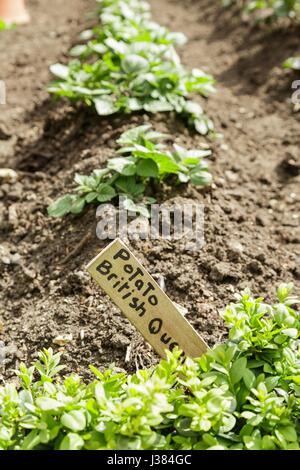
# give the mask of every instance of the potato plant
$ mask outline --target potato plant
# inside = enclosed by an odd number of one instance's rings
[[[116,156],[108,160],[105,169],[96,169],[89,175],[82,175],[76,174],[74,180],[77,185],[75,189],[75,194],[68,194],[60,198],[48,207],[48,215],[56,217],[60,217],[70,213],[77,214],[83,211],[86,204],[93,203],[102,203],[111,201],[118,196],[125,196],[125,209],[133,210],[145,216],[150,216],[146,206],[156,200],[146,194],[152,180],[158,183],[171,181],[176,184],[189,183],[200,186],[210,184],[212,177],[208,170],[208,166],[204,158],[211,154],[211,150],[187,150],[175,143],[171,152],[162,142],[167,136],[153,130],[149,124],[132,128],[122,134],[117,142],[120,146]]]
[[[295,309],[298,299],[292,296],[292,284],[281,284],[277,292],[277,302],[270,306],[261,298],[254,298],[248,290],[237,296],[235,303],[222,310],[221,315],[229,329],[229,339],[223,344],[216,346],[199,359],[182,361],[178,349],[172,352],[154,368],[138,371],[134,374],[116,373],[112,369],[102,373],[91,365],[95,380],[87,384],[77,375],[61,376],[60,354],[49,349],[39,353],[39,360],[30,367],[21,364],[17,373],[20,386],[10,383],[0,387],[0,449],[44,450],[49,449],[66,450],[143,449],[206,450],[288,450],[299,449],[300,385],[300,360],[299,343],[300,329],[299,314]]]
[[[67,65],[57,64],[51,65],[51,71],[58,79],[49,86],[49,91],[60,97],[66,97],[73,101],[79,101],[94,107],[99,115],[106,116],[119,112],[130,113],[142,110],[152,113],[173,111],[181,116],[202,135],[213,130],[213,123],[204,113],[200,104],[189,99],[190,93],[198,93],[206,98],[213,90],[214,81],[211,76],[196,68],[189,72],[184,68],[174,46],[185,44],[186,38],[182,33],[172,33],[152,20],[149,3],[132,0],[101,0],[100,5],[100,24],[94,28],[83,32],[81,36],[82,43],[74,47],[69,53],[75,58]]]
[[[262,13],[262,15],[256,15],[256,19],[262,19],[266,21],[272,21],[283,17],[287,17],[295,20],[299,20],[300,10],[300,0],[241,0],[243,1],[235,0],[222,0],[223,6],[227,7],[236,4],[243,4],[243,10],[247,13]],[[282,64],[284,68],[296,70],[300,70],[300,57],[290,57]]]
[[[222,0],[224,6],[228,6],[232,4],[240,3],[243,5],[245,13],[257,13],[262,12],[264,20],[271,20],[276,19],[282,17],[297,18],[299,16],[300,6],[300,0],[243,0],[241,3],[237,0]]]

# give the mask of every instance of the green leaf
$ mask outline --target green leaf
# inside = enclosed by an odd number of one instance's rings
[[[144,193],[145,187],[142,183],[137,183],[134,176],[124,177],[126,176],[119,176],[115,182],[115,186],[125,194],[129,194],[135,197],[137,197]]]
[[[281,283],[277,289],[277,296],[279,300],[281,303],[285,303],[289,296],[292,292],[294,287],[294,284],[292,283]],[[278,305],[277,307],[279,307]]]
[[[93,37],[94,33],[92,29],[88,29],[83,31],[79,34],[79,39],[83,41],[87,41],[91,39]]]
[[[85,175],[79,174],[80,173],[75,173],[74,180],[78,185],[83,186],[88,185],[88,183],[91,179]]]
[[[203,114],[203,110],[201,106],[197,103],[193,101],[187,101],[185,104],[184,112],[196,116],[200,116]]]
[[[118,157],[116,158],[110,159],[107,164],[107,168],[108,168],[126,176],[130,176],[135,174],[136,172],[136,159],[131,157]]]
[[[13,431],[14,430],[10,429],[4,425],[3,424],[0,428],[0,441],[10,441],[13,435]]]
[[[274,443],[274,439],[270,436],[265,435],[262,439],[262,449],[265,450],[275,450],[276,448],[275,444]]]
[[[127,102],[127,106],[130,111],[138,111],[142,109],[143,109],[143,104],[142,100],[138,99],[139,98],[131,97],[133,98],[128,98]]]
[[[157,163],[151,160],[140,160],[137,165],[136,171],[139,176],[146,177],[150,177],[157,178],[159,175],[159,169]]]
[[[151,100],[153,101],[148,101],[148,102],[144,104],[143,108],[148,112],[154,113],[171,111],[173,110],[173,106],[168,102],[163,100]]]
[[[190,175],[190,179],[191,183],[195,185],[202,186],[210,185],[212,181],[212,176],[209,172],[205,171],[198,171],[194,172],[191,172]]]
[[[297,338],[298,334],[298,330],[295,328],[287,328],[282,330],[282,334],[283,334],[292,338]]]
[[[212,121],[204,117],[200,118],[198,118],[194,120],[194,126],[197,132],[202,135],[206,135],[209,131],[213,130],[213,126]]]
[[[78,57],[85,53],[87,51],[88,47],[85,45],[75,45],[69,52],[69,54],[73,57]]]
[[[224,434],[225,433],[229,433],[234,427],[236,423],[236,418],[231,414],[227,415],[229,416],[224,416],[223,420],[223,424],[221,428],[220,427],[220,432]]]
[[[151,217],[150,216],[150,213],[148,209],[145,204],[136,204],[132,199],[128,198],[126,198],[123,202],[123,207],[128,211],[130,211],[141,215],[147,218]]]
[[[279,427],[276,433],[277,436],[280,433],[286,441],[291,442],[297,442],[298,439],[296,429],[292,426],[287,426],[283,427]]]
[[[58,63],[51,65],[50,68],[51,73],[60,78],[64,80],[68,79],[69,75],[69,67]]]
[[[97,198],[98,202],[104,202],[112,200],[116,195],[116,192],[114,188],[107,184],[103,183],[102,183],[98,186],[97,193],[98,191],[98,195]]]
[[[105,438],[103,434],[96,431],[93,431],[88,434],[89,439],[85,441],[84,445],[84,449],[87,450],[101,450],[106,449],[106,442]]]
[[[139,142],[141,138],[142,138],[147,135],[147,131],[152,128],[150,124],[146,124],[141,126],[133,127],[122,133],[120,137],[117,141],[118,144],[122,146],[132,146],[134,142],[135,143]]]
[[[104,54],[107,50],[106,46],[104,44],[98,43],[90,43],[90,46],[93,51],[100,55]]]
[[[93,176],[94,174],[97,178],[97,180],[99,183],[101,179],[102,180],[104,176],[108,174],[109,173],[108,169],[104,168],[105,169],[97,169],[93,170]]]
[[[159,169],[159,173],[162,175],[167,173],[174,174],[178,174],[182,168],[175,162],[173,161],[171,156],[161,152],[149,151],[146,152],[141,150],[135,150],[134,155],[140,158],[153,160],[157,165]]]
[[[62,425],[73,431],[82,431],[86,426],[86,419],[85,414],[83,411],[79,410],[74,410],[69,412],[62,415],[61,420]]]
[[[71,206],[70,211],[73,214],[77,214],[81,213],[85,205],[85,199],[79,196],[75,198],[74,199]]]
[[[74,200],[74,196],[72,195],[67,195],[58,199],[54,202],[48,207],[48,215],[54,217],[61,217],[69,213],[71,210],[72,205]]]
[[[106,96],[101,96],[103,97],[95,98],[93,99],[97,113],[102,116],[110,115],[115,113],[118,111],[118,107],[117,107],[113,98],[114,97]]]
[[[117,449],[122,450],[140,450],[141,448],[141,437],[139,436],[133,436],[133,437],[118,435],[120,436],[116,436],[116,445]]]
[[[245,436],[243,439],[247,450],[262,450],[262,442],[260,438],[258,438],[250,436]]]
[[[246,371],[247,367],[247,358],[245,357],[241,357],[235,361],[232,366],[230,370],[230,377],[233,384],[235,384],[239,382],[243,377]]]
[[[91,192],[89,193],[85,196],[85,200],[87,203],[91,203],[92,202],[96,199],[97,199],[98,195],[98,193],[96,192]]]
[[[135,54],[128,54],[121,62],[121,66],[123,70],[127,73],[132,74],[130,73],[135,73],[135,74],[148,71],[149,67],[147,60],[140,56]]]
[[[126,54],[128,47],[124,42],[118,41],[111,37],[104,41],[106,45],[114,51],[120,54]]]
[[[60,445],[59,449],[62,450],[81,450],[84,445],[84,441],[81,436],[75,433],[70,433],[65,436]]]
[[[65,406],[64,403],[61,402],[55,399],[47,397],[41,397],[36,399],[36,405],[43,411],[56,411],[64,407]]]
[[[41,443],[40,438],[38,430],[32,430],[25,438],[23,441],[21,448],[23,450],[31,450],[38,446]]]
[[[248,390],[249,390],[254,386],[255,382],[255,375],[250,369],[246,369],[244,372],[243,377],[244,382]]]

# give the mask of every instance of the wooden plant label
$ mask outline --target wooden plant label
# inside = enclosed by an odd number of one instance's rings
[[[201,356],[208,348],[206,344],[169,298],[120,239],[116,239],[103,250],[88,264],[87,269],[91,275],[101,287],[104,290],[160,356],[165,357],[165,349],[171,350],[177,345],[188,356],[193,358]]]

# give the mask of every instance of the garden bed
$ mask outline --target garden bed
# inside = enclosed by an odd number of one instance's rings
[[[7,80],[8,105],[0,109],[0,167],[10,166],[18,172],[18,182],[1,184],[0,200],[1,336],[7,347],[7,359],[2,371],[3,377],[10,378],[18,362],[33,359],[41,348],[50,346],[63,351],[68,370],[87,375],[87,365],[91,363],[101,368],[112,364],[130,371],[154,362],[158,359],[134,329],[93,282],[85,271],[85,265],[106,245],[97,239],[95,208],[90,206],[82,216],[55,220],[46,216],[47,204],[71,188],[74,172],[86,173],[102,165],[113,154],[118,136],[131,126],[150,121],[158,130],[168,132],[179,142],[193,149],[208,140],[187,130],[180,120],[163,115],[154,117],[141,113],[133,116],[101,118],[91,110],[81,107],[74,109],[68,103],[56,102],[45,91],[50,79],[48,65],[65,59],[62,53],[76,43],[78,32],[94,22],[83,14],[93,8],[94,2],[73,0],[72,5],[55,0],[45,5],[31,1],[32,25],[5,32],[1,38],[0,59],[5,66],[0,79]],[[199,66],[217,78],[217,92],[205,104],[205,111],[214,119],[216,130],[224,137],[212,140],[213,155],[210,166],[214,179],[213,187],[204,190],[175,188],[159,195],[161,199],[197,201],[205,205],[205,247],[197,253],[183,252],[176,243],[161,241],[131,243],[131,248],[154,276],[163,276],[170,298],[188,309],[187,318],[210,345],[220,342],[228,334],[217,311],[233,299],[233,294],[247,286],[257,294],[270,296],[281,281],[291,281],[300,286],[299,253],[299,113],[295,113],[290,103],[292,73],[280,68],[282,61],[297,51],[297,27],[285,28],[246,24],[232,11],[223,11],[215,1],[152,1],[154,17],[172,30],[186,33],[190,41],[180,51],[184,64],[190,68]],[[58,338],[62,334],[73,335],[63,347]]]

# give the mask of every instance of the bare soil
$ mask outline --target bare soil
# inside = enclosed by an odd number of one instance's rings
[[[65,60],[67,51],[76,41],[78,32],[94,21],[85,14],[93,9],[94,0],[53,0],[49,2],[30,0],[29,5],[33,20],[30,25],[0,33],[0,79],[7,83],[8,104],[0,107],[0,166],[14,168],[18,174],[18,182],[2,182],[0,189],[0,340],[5,341],[7,358],[2,371],[3,377],[9,378],[20,361],[31,361],[41,348],[50,346],[63,351],[68,370],[87,374],[87,365],[91,363],[101,368],[113,363],[129,371],[154,363],[157,358],[140,336],[85,272],[85,264],[106,245],[97,239],[95,207],[91,207],[81,216],[58,220],[47,217],[46,208],[51,201],[72,188],[74,172],[88,172],[103,165],[107,158],[114,155],[115,139],[128,127],[150,121],[158,129],[170,132],[176,142],[195,148],[205,142],[204,138],[188,131],[180,120],[164,114],[155,117],[141,114],[130,117],[99,118],[94,112],[49,98],[46,88],[51,78],[48,68],[51,63]],[[238,12],[222,10],[217,0],[151,0],[155,18],[172,29],[185,32],[190,41],[180,52],[186,67],[200,67],[214,75],[217,81],[217,93],[206,101],[198,99],[214,120],[217,131],[224,136],[209,143],[215,151],[210,163],[215,182],[210,189],[181,188],[165,189],[158,195],[158,199],[197,201],[205,206],[205,247],[198,252],[186,252],[179,243],[161,240],[132,242],[130,247],[152,274],[165,280],[166,289],[171,298],[188,309],[187,318],[211,345],[223,340],[227,334],[217,311],[234,299],[233,295],[247,286],[267,299],[274,298],[275,286],[284,281],[291,281],[300,286],[299,248],[300,114],[294,111],[291,102],[291,83],[297,76],[281,69],[281,62],[298,50],[299,27],[283,25],[269,26],[242,22]],[[54,342],[60,334],[72,334],[72,340],[62,347]],[[131,348],[130,360],[124,361],[129,344]]]

